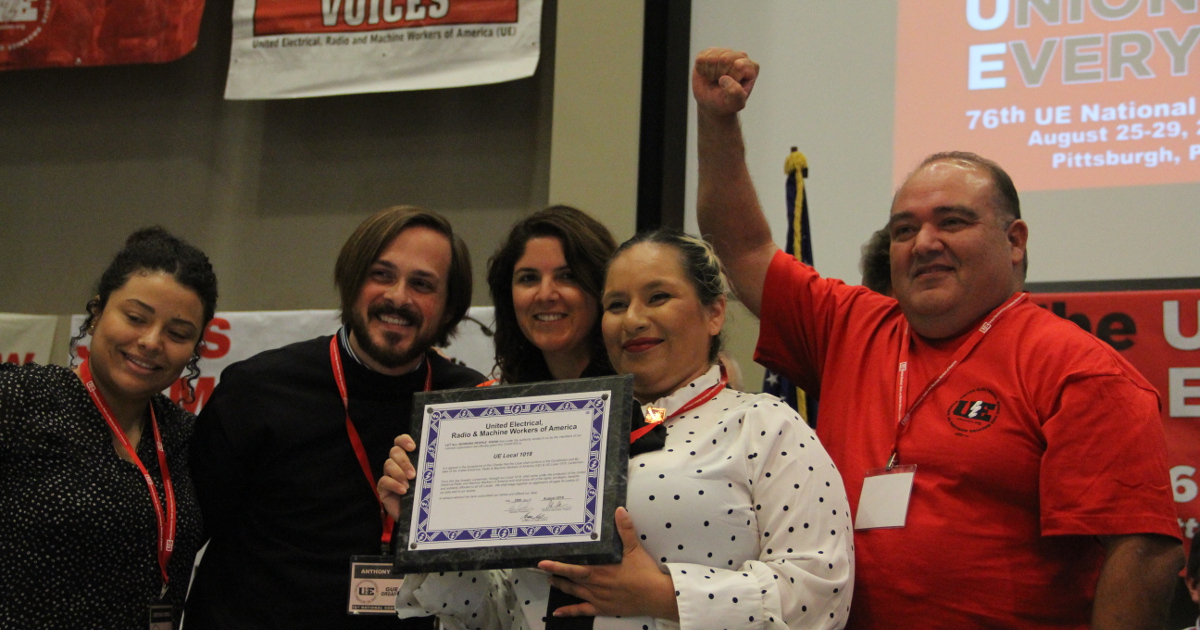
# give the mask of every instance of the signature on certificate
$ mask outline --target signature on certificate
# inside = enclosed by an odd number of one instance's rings
[[[527,512],[530,507],[531,499],[514,498],[504,500],[508,504],[506,511],[513,514]]]
[[[544,497],[543,499],[546,503],[544,510],[547,511],[562,511],[571,509],[570,502],[563,496],[556,496],[552,497]]]
[[[539,522],[547,520],[547,516],[543,513],[539,512],[526,512],[521,518],[522,522]]]

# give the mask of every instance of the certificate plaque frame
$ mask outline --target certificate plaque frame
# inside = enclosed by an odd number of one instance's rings
[[[409,573],[531,567],[544,558],[576,564],[620,563],[623,549],[614,521],[614,510],[625,503],[631,417],[634,407],[631,376],[605,377],[417,393],[414,398],[411,434],[418,447],[411,455],[418,474],[401,500],[400,518],[394,541],[396,572]]]

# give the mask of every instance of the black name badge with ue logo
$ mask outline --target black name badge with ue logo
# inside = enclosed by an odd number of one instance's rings
[[[358,615],[395,615],[394,603],[403,581],[403,575],[393,574],[393,558],[389,556],[352,556],[348,607],[347,614]]]

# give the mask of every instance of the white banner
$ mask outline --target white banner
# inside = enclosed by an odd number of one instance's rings
[[[0,362],[14,363],[22,365],[33,362],[44,365],[49,363],[57,322],[57,316],[50,315],[0,314]]]
[[[457,87],[502,82],[531,76],[536,68],[540,52],[541,0],[235,0],[230,66],[225,97],[229,99],[273,99]]]
[[[182,382],[176,382],[166,393],[188,411],[198,412],[211,395],[224,368],[233,363],[250,357],[260,352],[303,340],[336,332],[341,323],[335,310],[309,310],[301,311],[218,312],[206,328],[199,366],[202,375],[195,383],[195,398],[191,401],[183,401],[185,392]],[[78,344],[72,357],[73,361],[87,357],[91,337],[85,337]],[[84,315],[73,315],[72,330],[77,330],[84,319]]]
[[[206,330],[199,365],[202,376],[195,383],[196,397],[191,401],[183,401],[185,390],[181,382],[177,382],[166,393],[183,407],[193,412],[199,412],[219,381],[221,373],[228,365],[262,352],[292,343],[335,333],[341,324],[336,310],[303,310],[296,311],[218,312]],[[491,330],[493,307],[473,307],[460,325],[458,334],[444,353],[486,375],[491,369],[494,354]],[[90,337],[84,337],[76,348],[79,360],[87,356]],[[72,319],[72,330],[77,330],[84,320],[84,315],[74,315]]]

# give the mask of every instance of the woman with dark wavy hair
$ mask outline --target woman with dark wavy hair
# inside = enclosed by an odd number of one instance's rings
[[[521,383],[612,374],[600,333],[599,299],[603,283],[605,265],[616,247],[614,238],[601,223],[579,210],[565,205],[555,205],[533,214],[514,225],[505,241],[489,261],[488,282],[495,307],[496,328],[495,339],[496,364],[504,383]]]
[[[188,369],[193,380],[204,331],[215,311],[218,284],[204,252],[156,227],[133,232],[102,276],[74,344],[86,334],[92,337],[85,360],[78,367],[0,364],[0,554],[0,626],[34,628],[131,628],[162,623],[177,627],[195,554],[202,540],[202,522],[189,472],[188,447],[195,418],[161,393]]]
[[[614,375],[601,335],[600,324],[600,300],[606,265],[617,244],[609,231],[598,221],[578,209],[556,204],[533,214],[516,223],[496,253],[489,259],[488,282],[495,309],[495,356],[502,383],[510,384]],[[384,470],[391,475],[400,475],[399,461],[407,461],[405,451],[415,444],[407,435],[399,437]],[[379,482],[379,491],[388,510],[398,510],[399,482],[385,475]],[[555,589],[550,596],[557,605],[572,605],[583,601]],[[434,579],[429,587],[443,586],[452,590],[457,586]],[[423,583],[426,576],[408,576],[411,584]],[[544,573],[540,578],[543,592],[549,589]],[[487,571],[473,575],[488,576]]]

